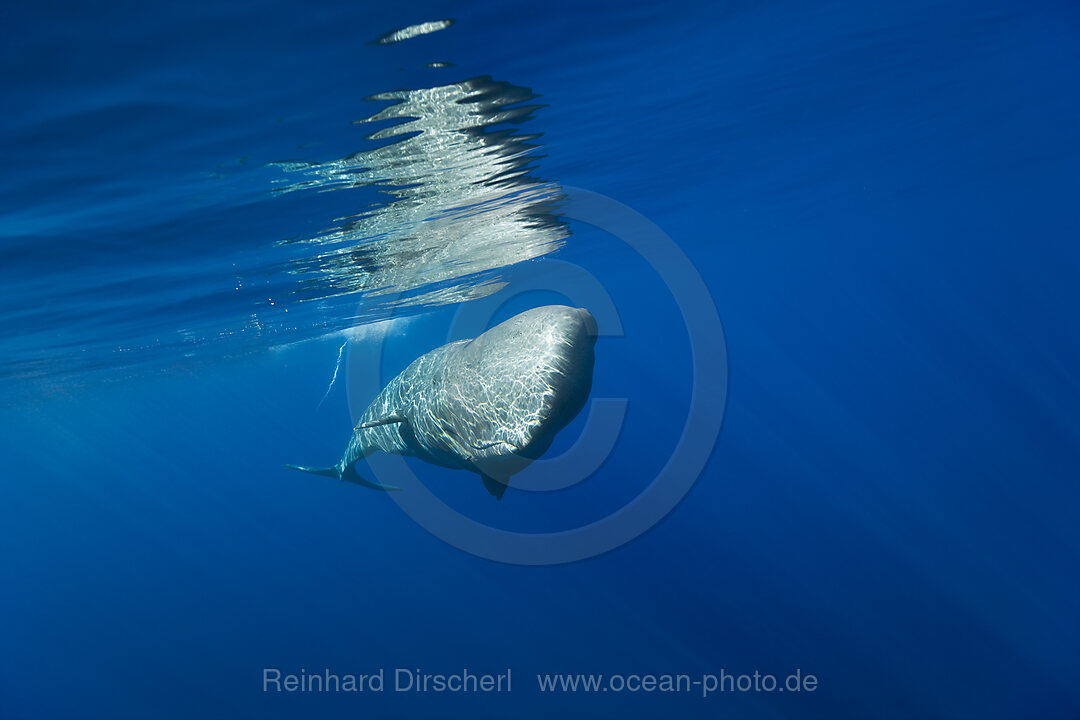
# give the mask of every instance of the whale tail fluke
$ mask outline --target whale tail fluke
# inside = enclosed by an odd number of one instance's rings
[[[341,474],[338,467],[334,466],[321,468],[289,464],[285,464],[284,467],[308,473],[313,474],[341,479]]]
[[[321,467],[323,468],[286,464],[285,467],[312,474],[334,478],[373,489],[385,491],[396,491],[402,489],[396,486],[382,484],[364,479],[358,474],[352,464],[345,465],[343,469],[341,466]]]

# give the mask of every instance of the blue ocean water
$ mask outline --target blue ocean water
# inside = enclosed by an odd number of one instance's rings
[[[1080,11],[1072,2],[931,2],[499,3],[287,3],[268,0],[197,7],[148,3],[9,3],[0,10],[3,172],[0,176],[0,717],[547,717],[554,716],[1073,718],[1080,715],[1080,423],[1078,162],[1080,157]],[[456,510],[493,527],[536,533],[571,529],[616,512],[649,486],[674,451],[695,398],[694,368],[720,373],[725,357],[698,358],[673,284],[617,237],[571,213],[574,192],[597,193],[639,213],[674,241],[703,279],[723,320],[728,390],[710,397],[725,426],[695,486],[667,517],[628,544],[579,562],[537,568],[489,561],[442,542],[387,495],[283,469],[283,463],[330,464],[340,457],[372,371],[384,380],[443,341],[461,312],[506,298],[492,321],[566,295],[557,273],[582,271],[609,294],[624,333],[598,340],[594,399],[626,398],[627,417],[610,455],[587,481],[559,493],[510,492],[496,503],[474,474],[409,463],[420,481]],[[264,668],[290,673],[453,672],[514,672],[512,693],[264,692]],[[554,673],[815,675],[812,692],[540,692],[535,676]],[[560,435],[551,453],[567,452],[587,425],[586,412]],[[393,31],[449,19],[407,39]]]

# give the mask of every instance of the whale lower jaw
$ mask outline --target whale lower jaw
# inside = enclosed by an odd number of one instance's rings
[[[521,471],[534,460],[512,452],[495,456],[475,457],[471,463],[472,467],[482,475],[499,480],[508,481],[511,476]]]

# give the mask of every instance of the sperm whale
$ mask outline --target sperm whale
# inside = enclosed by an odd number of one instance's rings
[[[360,478],[353,464],[377,450],[413,457],[444,467],[469,470],[480,475],[487,490],[500,500],[508,486],[510,477],[547,451],[555,435],[574,419],[586,402],[592,385],[597,324],[586,309],[552,305],[524,311],[472,339],[451,342],[420,356],[383,388],[362,415],[338,464],[324,468],[290,465],[286,467],[351,482],[379,490],[401,489]]]

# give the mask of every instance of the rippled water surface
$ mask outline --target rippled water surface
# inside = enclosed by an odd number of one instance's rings
[[[201,147],[236,129],[197,121],[173,128],[161,125],[178,114],[212,110],[176,106],[182,100],[162,87],[160,100],[96,101],[101,107],[48,108],[55,118],[28,117],[9,139],[14,152],[30,154],[36,141],[54,158],[73,145],[92,167],[76,166],[89,177],[68,177],[73,164],[29,168],[29,178],[11,174],[8,184],[31,199],[29,207],[12,205],[4,228],[5,320],[21,330],[5,342],[3,366],[10,377],[62,374],[206,354],[226,354],[298,341],[384,317],[389,310],[421,309],[483,297],[501,288],[499,269],[548,254],[561,247],[570,230],[558,215],[559,187],[536,171],[540,132],[527,132],[542,104],[532,90],[484,75],[446,83],[453,66],[446,62],[418,63],[418,50],[406,58],[429,72],[417,74],[431,85],[367,94],[364,86],[341,89],[353,102],[326,111],[315,97],[275,123],[292,128],[296,147],[272,150],[241,135],[225,156]],[[377,64],[388,60],[383,47],[451,27],[449,20],[418,24],[347,47],[357,63]],[[294,127],[315,115],[359,150],[323,159],[301,142],[311,136]],[[265,131],[266,121],[257,108],[239,106],[248,123]],[[128,91],[132,96],[166,80],[152,77]],[[195,145],[205,165],[193,168],[185,145]],[[146,136],[179,133],[161,148]],[[201,102],[225,99],[198,92]],[[45,198],[33,191],[53,182]],[[312,195],[335,190],[333,201]],[[190,167],[168,171],[169,160]]]

